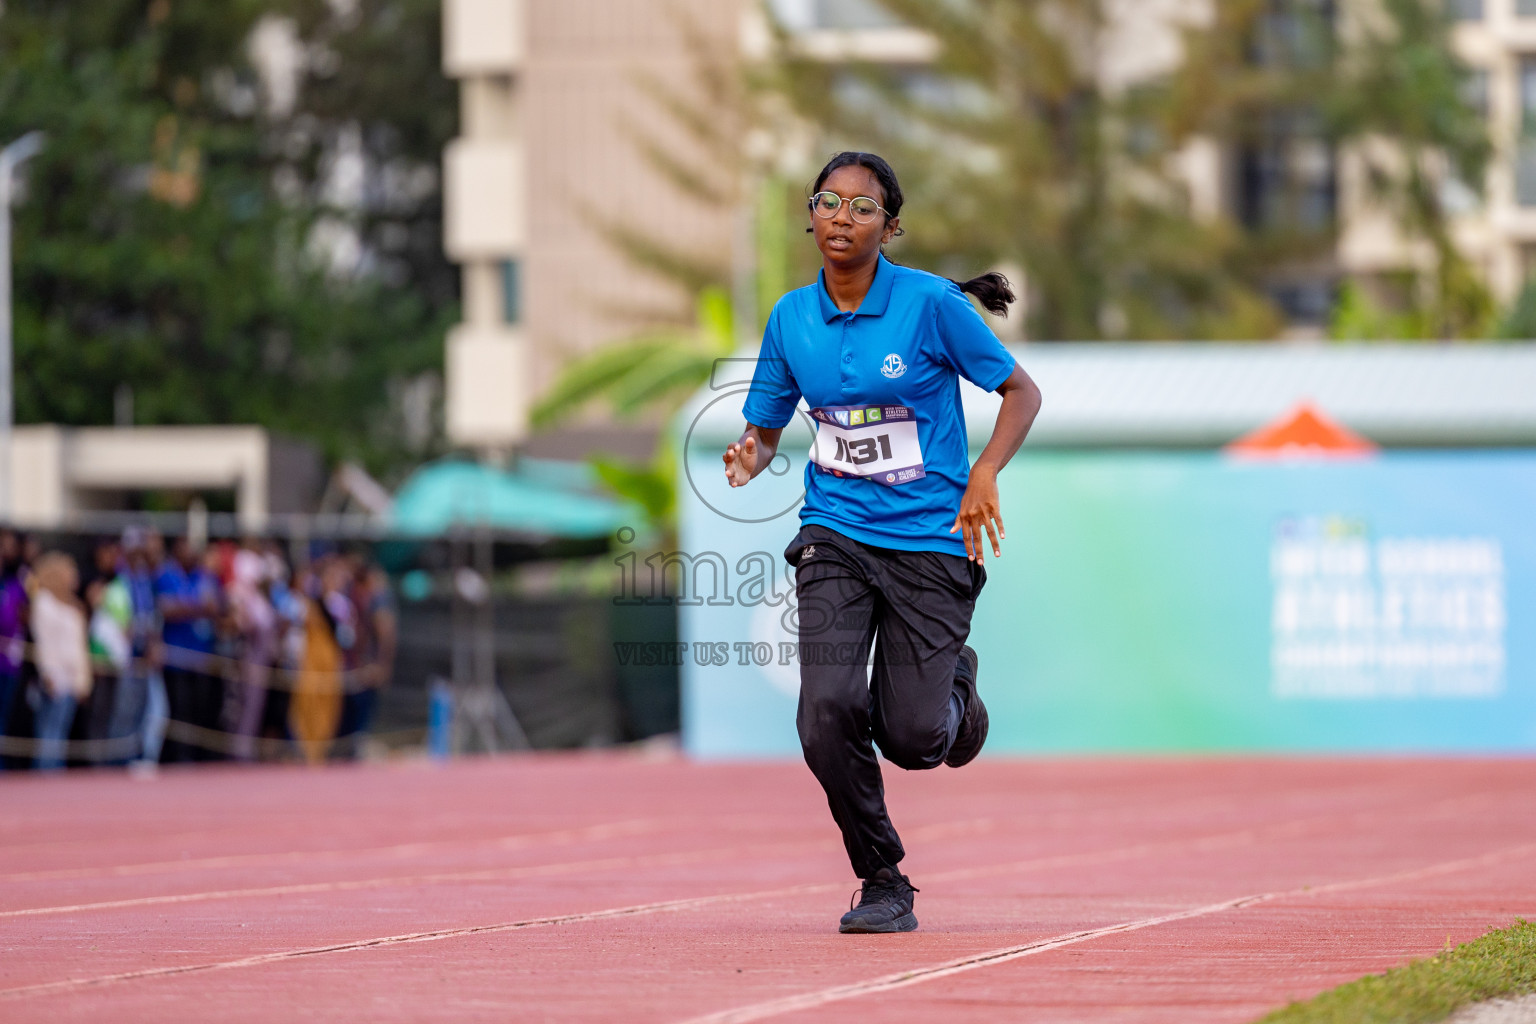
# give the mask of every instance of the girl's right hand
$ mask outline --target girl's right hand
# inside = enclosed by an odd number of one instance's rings
[[[723,456],[725,470],[730,486],[737,487],[746,485],[755,475],[759,453],[756,438],[748,436],[742,441],[730,443]]]

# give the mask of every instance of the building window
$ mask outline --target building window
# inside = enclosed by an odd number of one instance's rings
[[[1337,199],[1335,148],[1311,125],[1314,119],[1302,113],[1272,113],[1254,136],[1237,149],[1237,195],[1239,218],[1250,229],[1312,232],[1330,229],[1335,220]]]
[[[1459,176],[1453,166],[1439,188],[1439,197],[1442,209],[1450,215],[1466,214],[1477,210],[1481,205],[1480,189]],[[1460,82],[1460,93],[1463,102],[1481,118],[1486,120],[1489,112],[1489,73],[1483,69],[1470,69]]]
[[[1333,0],[1270,0],[1265,12],[1259,16],[1247,44],[1248,61],[1258,66],[1299,68],[1317,67],[1325,63],[1332,49],[1336,27],[1336,6]]]
[[[518,260],[505,260],[501,265],[503,312],[505,322],[509,324],[518,324],[521,318],[520,269]]]
[[[1489,112],[1489,72],[1484,69],[1470,69],[1462,79],[1460,89],[1463,102],[1485,119]]]
[[[1519,96],[1521,116],[1520,135],[1515,157],[1515,180],[1517,202],[1523,206],[1536,206],[1536,56],[1524,56],[1519,61]]]
[[[884,9],[876,0],[769,0],[768,7],[778,22],[790,31],[833,30],[860,30],[899,27],[901,22]]]
[[[1239,219],[1250,229],[1314,233],[1332,228],[1336,217],[1336,154],[1314,112],[1299,108],[1276,109],[1247,123],[1235,149],[1235,200]],[[1256,66],[1300,69],[1323,66],[1332,50],[1337,29],[1337,7],[1334,0],[1269,0],[1248,41],[1247,59]]]
[[[1294,326],[1322,327],[1327,325],[1338,298],[1338,282],[1329,278],[1317,278],[1276,282],[1269,285],[1266,289],[1271,299],[1280,309],[1287,322]]]
[[[1484,16],[1484,7],[1483,0],[1451,0],[1449,7],[1450,17],[1455,21],[1482,21]],[[1520,0],[1522,6],[1529,4],[1531,0]]]
[[[815,0],[816,27],[826,29],[872,29],[896,27],[902,24],[874,0]]]

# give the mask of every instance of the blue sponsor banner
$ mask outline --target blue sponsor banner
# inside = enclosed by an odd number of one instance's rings
[[[1536,451],[1394,451],[1374,458],[1342,461],[1238,461],[1214,453],[1026,452],[999,478],[1007,535],[1002,559],[987,558],[989,580],[972,623],[991,720],[988,753],[1247,750],[1268,751],[1533,752],[1536,737]],[[795,532],[799,462],[777,477],[763,476],[725,498],[684,488],[680,540],[686,556],[667,564],[669,593],[687,570],[680,618],[685,746],[704,757],[799,755],[793,720],[798,681],[792,575],[781,552]]]

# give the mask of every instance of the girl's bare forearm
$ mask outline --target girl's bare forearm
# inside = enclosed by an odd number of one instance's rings
[[[783,428],[766,428],[749,423],[737,443],[743,446],[749,437],[755,439],[757,452],[751,475],[754,478],[766,468],[775,457],[782,433]]]
[[[1002,395],[1002,403],[992,434],[973,468],[997,473],[1007,464],[1022,445],[1041,407],[1041,392],[1021,367],[1016,365],[1013,373],[998,390]]]

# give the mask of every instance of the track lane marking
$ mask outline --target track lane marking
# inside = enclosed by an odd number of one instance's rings
[[[825,843],[809,842],[792,844],[737,846],[636,856],[625,856],[514,867],[353,880],[294,884],[255,888],[221,890],[23,909],[0,912],[0,919],[35,917],[91,911],[190,903],[239,898],[296,895],[326,892],[340,892],[461,882],[510,880],[518,878],[654,866],[670,866],[719,859],[748,850],[773,849],[780,853],[825,847]]]
[[[1486,866],[1536,853],[1536,843],[1504,848],[1487,854],[1369,878],[1242,896],[1181,911],[1051,937],[1019,945],[1003,947],[971,956],[855,982],[685,1019],[681,1024],[745,1024],[837,1002],[906,987],[1042,953],[1102,937],[1136,931],[1178,921],[1217,914],[1286,898],[1311,897],[1326,893],[1340,892],[1455,873],[1473,867]]]
[[[147,969],[79,979],[70,979],[0,990],[0,1001],[116,982],[258,965],[288,958],[365,949],[405,942],[433,941],[490,932],[504,932],[543,925],[562,924],[683,909],[722,902],[746,902],[790,895],[846,890],[848,882],[812,883],[775,889],[658,902],[577,914],[550,916],[500,924],[445,929],[264,954],[213,963]],[[1259,841],[1272,833],[1294,832],[1321,821],[1331,820],[1326,816],[1317,816],[1186,839],[1177,839],[1071,854],[1063,854],[934,873],[927,877],[936,881],[949,881],[1000,874],[1104,862],[1190,847],[1205,848]],[[704,855],[716,857],[719,851],[708,851]]]
[[[806,884],[775,889],[654,902],[576,914],[547,916],[497,924],[428,931],[254,955],[227,961],[138,970],[85,978],[68,979],[0,990],[0,1001],[136,980],[261,965],[289,959],[545,926],[681,910],[723,902],[740,902],[846,889],[847,882]],[[1188,847],[1205,848],[1256,841],[1277,834],[1298,833],[1317,823],[1334,820],[1334,815],[1320,815],[1206,835],[1192,840],[1170,840],[1095,851],[1050,856],[929,874],[930,880],[952,881],[1005,873],[1111,861]],[[937,969],[949,974],[971,969],[964,964],[983,965],[1045,951],[1041,943],[1072,944],[1105,934],[1151,926],[1151,918],[1002,949],[862,983],[866,987],[835,998],[842,999],[899,986],[900,979],[929,980]],[[1378,877],[1237,898],[1244,905],[1293,894],[1307,896],[1448,873],[1536,851],[1535,843],[1510,847],[1487,854]],[[1221,904],[1164,916],[1169,921],[1208,913]],[[703,851],[698,856],[718,857],[719,851]],[[1369,816],[1369,811],[1353,813],[1349,817]],[[724,1013],[744,1012],[752,1006]]]
[[[283,850],[245,854],[226,854],[152,861],[128,865],[38,869],[0,874],[0,882],[22,882],[123,876],[258,864],[268,859],[279,863],[316,857],[339,858],[400,850],[406,855],[432,843],[410,842],[355,849]],[[991,832],[1000,824],[1016,824],[1017,818],[985,817],[923,826],[908,831],[911,837],[943,838],[953,834],[960,835]],[[76,847],[86,845],[99,849],[104,841],[115,841],[118,837],[93,836],[89,839],[54,839],[20,843],[8,842],[0,853],[6,856],[43,849]],[[159,838],[178,841],[213,839],[239,840],[247,834],[247,827],[231,825],[217,829],[164,834]],[[1210,808],[1230,806],[1228,802],[1201,795],[1160,808],[1159,818]],[[1062,823],[1080,824],[1086,819],[1083,810],[1047,810],[1028,818],[1032,827]],[[1118,817],[1125,808],[1117,803],[1094,807],[1086,816],[1087,820]],[[708,819],[712,823],[762,822],[758,815],[725,815]],[[463,840],[469,844],[520,839],[517,833],[511,836]],[[559,831],[624,826],[633,822],[623,821],[594,826],[575,826]],[[1281,795],[1288,797],[1311,795],[1309,790],[1287,791]],[[1480,794],[1471,798],[1486,802],[1498,794]],[[439,845],[458,846],[460,841],[439,841]],[[1375,798],[1370,805],[1379,809],[1381,801]],[[1456,801],[1443,799],[1430,806]],[[666,819],[637,819],[667,823]],[[1325,792],[1337,797],[1336,788]],[[1424,806],[1407,801],[1400,802],[1414,806]]]
[[[387,856],[406,857],[439,849],[460,849],[480,847],[498,850],[522,849],[546,843],[553,844],[639,835],[664,830],[675,823],[659,819],[637,819],[596,825],[478,839],[425,841],[341,850],[283,851],[158,861],[96,868],[70,868],[0,874],[0,883],[114,878],[169,872],[283,864],[295,862],[309,863],[367,856]]]
[[[406,856],[441,848],[451,849],[489,846],[496,849],[515,849],[538,845],[538,841],[554,838],[564,842],[566,837],[599,839],[677,829],[682,818],[673,817],[629,819],[592,825],[581,825],[538,832],[453,840],[417,841],[351,849],[281,850],[247,854],[233,854],[144,862],[126,865],[48,869],[0,874],[0,883],[90,879],[106,880],[113,877],[147,875],[163,872],[179,873],[189,869],[207,869],[321,860],[343,860],[350,857],[383,854]],[[761,825],[761,816],[743,814],[718,816],[707,819],[712,828],[731,827],[741,824]],[[3,853],[14,848],[8,844]]]
[[[733,893],[633,905],[575,914],[546,916],[502,923],[404,934],[256,955],[220,962],[145,969],[87,978],[70,979],[0,990],[0,1001],[89,988],[135,980],[241,968],[306,957],[484,934],[491,934],[531,928],[690,909],[694,907],[727,902],[740,902],[776,896],[825,891],[844,887],[842,883],[797,886],[751,893]]]
[[[372,878],[192,892],[0,911],[0,920],[162,905],[171,905],[250,897],[298,895],[471,881],[493,881],[588,870],[606,870],[696,862],[750,850],[758,853],[771,848],[782,853],[824,848],[826,844],[819,839],[764,847],[760,844],[716,848],[705,851],[674,852],[511,867]],[[1191,839],[1155,840],[1126,846],[1051,855],[995,865],[929,874],[932,881],[949,881],[988,876],[1007,870],[1047,870],[1054,867],[1119,859],[1167,849],[1200,848],[1209,843],[1221,845],[1234,840],[1252,841],[1262,834],[1285,834],[1331,818],[1326,815],[1266,825],[1256,825]],[[990,821],[984,818],[910,829],[910,837],[920,837],[928,829],[951,828]]]
[[[511,868],[476,869],[464,872],[439,872],[422,876],[392,876],[361,880],[296,883],[278,886],[204,891],[60,905],[0,910],[0,920],[143,906],[197,902],[253,896],[302,894],[387,887],[399,884],[435,884],[514,877],[545,865],[530,865]],[[1018,862],[1045,867],[1108,856],[1134,855],[1146,849],[1163,849],[1168,843],[1197,845],[1214,839],[1260,832],[1284,835],[1320,822],[1335,822],[1341,815],[1328,813],[1271,824],[1256,824],[1191,840],[1159,840],[1101,851],[1064,854]],[[909,839],[988,833],[997,825],[997,818],[984,817],[931,824],[909,830]],[[934,881],[955,880],[987,876],[995,872],[990,866],[928,876]],[[1428,813],[1446,807],[1464,812],[1469,804],[1487,799],[1487,795],[1465,799],[1447,798],[1422,808]],[[1352,811],[1342,816],[1346,820],[1383,815],[1383,808]],[[621,822],[587,827],[593,831],[616,830],[648,821],[643,818],[631,823]],[[576,863],[582,867],[612,867],[612,858]],[[584,828],[539,834],[543,837],[582,833]],[[285,860],[306,858],[301,852],[279,854]],[[717,819],[721,821],[752,820],[741,815]],[[359,851],[335,851],[337,859]],[[609,838],[622,832],[612,831],[594,838]],[[636,828],[635,835],[652,830],[648,828]],[[0,876],[0,880],[14,880],[16,876]],[[386,846],[361,852],[392,849]],[[626,861],[619,867],[639,862]],[[519,839],[515,836],[497,842]]]

